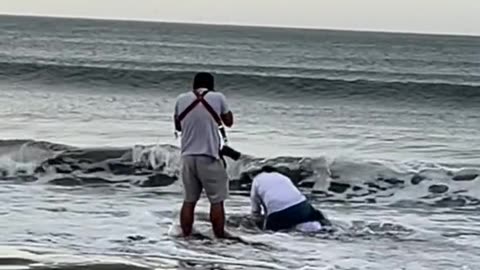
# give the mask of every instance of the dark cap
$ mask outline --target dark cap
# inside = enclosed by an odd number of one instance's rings
[[[193,89],[195,90],[201,88],[205,88],[211,91],[213,91],[215,87],[214,85],[215,85],[214,77],[212,74],[205,72],[200,72],[195,75],[193,83]]]

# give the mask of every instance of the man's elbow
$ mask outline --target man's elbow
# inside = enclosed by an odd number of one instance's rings
[[[222,122],[223,122],[225,126],[229,127],[229,128],[233,126],[234,122],[233,112],[232,114],[232,112],[228,112],[227,114],[222,115]]]
[[[231,121],[225,121],[224,123],[226,127],[231,128],[233,125],[233,120]]]

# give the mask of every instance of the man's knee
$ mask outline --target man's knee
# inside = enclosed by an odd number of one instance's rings
[[[184,201],[183,203],[183,207],[188,209],[195,208],[197,201],[189,202],[191,201]]]
[[[211,203],[210,206],[212,210],[223,210],[224,208],[224,201],[219,201],[221,202]]]
[[[201,196],[201,193],[185,192],[184,197],[184,203],[192,204],[196,204],[199,200]]]

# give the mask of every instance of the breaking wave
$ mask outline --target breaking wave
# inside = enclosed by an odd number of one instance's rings
[[[361,161],[338,159],[329,160],[325,157],[286,157],[264,158],[243,155],[237,162],[227,159],[231,190],[234,194],[248,196],[251,182],[250,174],[268,163],[290,177],[295,184],[314,200],[337,202],[384,204],[394,204],[402,206],[429,205],[437,207],[467,207],[480,205],[480,166],[465,168],[422,162],[414,162],[399,164],[386,161]],[[31,140],[9,140],[0,142],[0,181],[11,183],[30,183],[69,186],[136,186],[144,188],[178,186],[180,153],[177,147],[170,145],[137,145],[130,148],[80,148],[72,146]]]

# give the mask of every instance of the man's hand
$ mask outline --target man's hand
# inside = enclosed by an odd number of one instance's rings
[[[252,213],[251,218],[252,222],[259,228],[263,230],[264,228],[265,221],[265,217],[263,215],[256,213]]]

